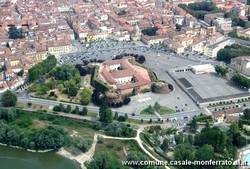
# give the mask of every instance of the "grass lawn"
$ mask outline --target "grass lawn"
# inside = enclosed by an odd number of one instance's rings
[[[157,112],[161,115],[168,114],[176,113],[175,112],[175,111],[169,108],[162,106],[161,107]],[[152,113],[147,109],[149,108],[147,108],[143,109],[140,113],[141,114],[148,115],[152,115],[156,113]]]
[[[21,102],[17,102],[16,106],[14,107],[19,108],[29,108],[37,110],[48,110],[49,108],[49,106],[45,105],[36,104],[32,103],[34,104],[31,104],[31,106],[28,106],[28,103]]]
[[[212,116],[209,116],[205,114],[201,114],[197,116],[194,116],[194,119],[198,122],[208,122],[206,121],[211,122],[212,122]]]
[[[175,111],[169,108],[161,106],[160,110],[157,112],[161,115],[166,114],[170,114],[175,113]]]
[[[87,116],[94,117],[96,118],[98,115],[98,113],[88,112]]]
[[[126,160],[127,159],[127,155],[125,155],[129,153],[129,151],[133,151],[140,152],[144,154],[144,153],[139,146],[135,140],[122,140],[108,139],[104,139],[104,142],[102,143],[97,143],[96,146],[95,153],[97,153],[101,151],[104,151],[108,153],[112,154],[112,156],[116,156],[118,158],[122,160]]]
[[[140,120],[128,118],[126,122],[132,123],[133,124],[162,124],[162,122],[157,120],[154,120],[150,123],[149,120],[143,119],[143,122]]]
[[[149,115],[154,115],[156,113],[152,113],[147,109],[149,108],[147,108],[143,109],[140,113],[140,114]]]

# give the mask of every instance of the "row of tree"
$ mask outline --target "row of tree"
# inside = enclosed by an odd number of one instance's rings
[[[249,28],[250,27],[250,23],[249,21],[245,21],[237,16],[238,15],[235,15],[230,12],[226,12],[224,15],[225,18],[231,18],[232,20],[232,25],[233,27],[238,26],[245,28]]]
[[[121,53],[123,54],[116,55],[114,59],[113,57],[113,60],[118,59],[122,59],[124,57],[130,56],[134,57],[137,62],[143,64],[146,60],[145,56],[143,55],[136,54],[132,53]]]
[[[224,67],[217,65],[215,67],[215,71],[216,71],[218,75],[225,76],[226,76],[226,75],[229,71],[228,67]]]
[[[75,114],[84,115],[82,116],[87,115],[88,111],[89,110],[85,107],[82,107],[84,108],[80,111],[78,106],[77,105],[73,111],[70,105],[65,106],[67,107],[65,108],[64,106],[61,102],[60,104],[53,107],[53,111],[60,112],[70,113]]]
[[[203,2],[198,2],[187,4],[189,5],[183,4],[179,4],[178,6],[183,9],[187,12],[190,13],[190,14],[198,19],[200,19],[204,20],[204,16],[207,14],[212,13],[216,13],[221,11],[222,10],[218,9],[214,3],[205,1],[201,1]]]
[[[28,78],[29,82],[35,82],[33,81],[38,80],[39,77],[44,75],[52,70],[56,65],[57,61],[54,55],[49,55],[45,60],[37,64],[30,69],[29,68],[28,74]]]
[[[217,60],[227,62],[225,63],[230,63],[231,59],[239,56],[245,56],[249,55],[250,51],[250,48],[236,44],[234,44],[230,46],[226,46],[224,49],[220,49],[218,53],[217,54]]]
[[[231,80],[239,86],[245,88],[245,89],[249,89],[250,87],[250,80],[244,76],[238,73],[237,73],[233,75],[231,79]]]
[[[31,134],[27,134],[20,131],[17,127],[17,126],[5,123],[2,121],[0,121],[0,142],[6,144],[10,145],[17,146],[28,149],[41,150],[53,149],[56,150],[60,149],[63,145],[65,141],[65,137],[66,133],[63,128],[58,128],[50,126],[47,127],[33,132]]]
[[[250,38],[248,37],[238,36],[237,31],[233,30],[234,31],[230,31],[228,34],[228,36],[232,37],[233,38],[237,38],[245,40],[250,41]]]

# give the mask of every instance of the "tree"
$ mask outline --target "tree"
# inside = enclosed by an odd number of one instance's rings
[[[47,126],[49,127],[40,130],[35,133],[34,136],[35,148],[39,150],[52,149],[57,150],[63,146],[65,139],[64,137],[66,133],[65,132],[63,128],[58,128],[50,126]]]
[[[193,161],[195,158],[195,151],[193,147],[191,146],[189,145],[191,144],[179,144],[181,145],[177,145],[175,148],[174,153],[174,159],[177,160],[188,160]]]
[[[128,116],[126,112],[124,116],[125,120],[129,119],[128,118]]]
[[[2,104],[4,107],[8,107],[15,106],[17,102],[17,97],[14,93],[9,90],[6,91],[2,94],[1,99]]]
[[[146,61],[146,60],[145,56],[141,55],[140,54],[136,60],[138,62],[142,64]]]
[[[92,100],[95,104],[100,105],[102,104],[102,100],[100,98],[101,93],[99,89],[95,88],[92,95]]]
[[[230,126],[230,133],[234,135],[235,134],[238,132],[239,132],[239,128],[238,124],[234,122],[234,124],[233,122]]]
[[[174,136],[176,144],[179,145],[177,144],[181,144],[185,141],[184,140],[183,134],[177,134]]]
[[[24,72],[25,71],[21,70],[16,74],[19,76],[23,77]]]
[[[7,49],[8,48],[10,48],[10,45],[8,41],[6,44]]]
[[[170,142],[169,139],[165,138],[163,141],[163,143],[161,145],[161,149],[164,151],[168,150],[169,142]]]
[[[214,158],[214,153],[215,155],[214,150],[214,149],[212,145],[204,144],[206,145],[204,145],[196,151],[195,155],[195,159],[199,161],[213,160]]]
[[[54,89],[56,85],[56,82],[54,80],[50,80],[47,84],[46,82],[46,86],[50,89]]]
[[[8,33],[10,39],[20,39],[24,38],[22,31],[22,29],[18,29],[15,27],[10,27]]]
[[[64,85],[62,84],[58,84],[57,88],[58,88],[59,91],[62,91],[64,89]]]
[[[84,115],[82,116],[87,115],[88,111],[87,107],[83,107],[82,111],[79,112],[79,115]]]
[[[130,103],[131,99],[129,97],[125,97],[125,100],[124,98],[123,103],[124,105],[128,105]]]
[[[113,119],[112,115],[112,111],[111,110],[108,106],[107,102],[103,102],[100,107],[99,110],[99,115],[100,119],[99,120],[104,122],[111,123]]]
[[[228,67],[225,67],[225,68],[221,66],[217,65],[215,67],[215,71],[218,72],[216,73],[222,76],[226,76],[226,75],[229,71]]]
[[[126,15],[127,12],[125,10],[121,10],[117,15]]]
[[[176,24],[175,27],[176,25],[176,30],[179,30],[180,31],[182,27],[182,25]]]
[[[191,144],[192,145],[194,141],[194,139],[192,135],[190,133],[188,136],[188,140],[189,144]]]
[[[157,27],[151,27],[149,28],[143,29],[142,32],[144,35],[151,36],[156,36],[156,33],[159,28]]]
[[[81,99],[80,101],[82,105],[88,105],[90,102],[91,98],[91,94],[92,94],[90,90],[88,88],[84,88],[82,92]]]
[[[29,82],[33,82],[39,78],[40,76],[44,75],[52,70],[56,65],[57,61],[54,55],[49,55],[45,60],[37,64],[30,69],[29,68],[28,74],[28,78]]]
[[[97,143],[99,143],[99,144],[104,142],[104,138],[103,137],[98,135],[97,138]]]
[[[71,106],[69,105],[68,104],[65,110],[66,113],[70,113],[71,111]]]
[[[196,145],[203,146],[204,144],[208,144],[213,146],[215,151],[221,153],[225,148],[227,144],[227,138],[226,133],[219,128],[218,127],[214,127],[209,130],[202,130],[201,133],[196,134],[194,140],[195,140],[194,144]]]
[[[125,117],[120,115],[117,119],[117,121],[122,122],[126,121],[126,118]]]
[[[160,110],[161,106],[158,102],[155,102],[154,107],[155,110],[158,111]]]
[[[240,133],[236,133],[233,137],[233,144],[239,148],[241,148],[247,145],[247,139],[245,137],[241,136],[241,134]]]
[[[191,122],[190,124],[189,122],[189,128],[191,132],[196,133],[197,128],[198,130],[198,125],[196,120],[193,118]]]
[[[154,111],[154,109],[150,104],[147,109],[147,110],[150,114],[154,114],[155,109]]]
[[[118,112],[115,112],[114,119],[115,121],[118,117]]]
[[[91,169],[116,169],[118,168],[123,169],[124,167],[121,163],[117,158],[113,158],[110,153],[103,152],[101,151],[94,155],[93,160],[90,162],[86,164],[86,168]]]
[[[75,85],[70,84],[68,88],[68,95],[71,96],[76,96],[77,94],[77,87],[76,89]]]
[[[245,109],[243,113],[244,113],[244,118],[248,120],[250,119],[250,109]]]
[[[77,105],[74,110],[75,114],[79,114],[79,107]]]

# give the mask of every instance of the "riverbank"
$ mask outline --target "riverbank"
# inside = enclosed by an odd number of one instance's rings
[[[55,151],[53,149],[43,150],[37,150],[27,149],[17,146],[9,145],[1,143],[0,144],[2,146],[4,146],[13,148],[18,149],[25,150],[29,152],[42,153],[50,152]]]
[[[91,161],[91,160],[95,153],[95,149],[96,147],[98,134],[95,133],[92,146],[90,148],[87,152],[79,154],[80,155],[75,156],[63,148],[59,149],[57,152],[57,154],[61,155],[65,157],[75,161],[79,163],[80,167],[83,169],[87,169],[84,164],[87,161]]]
[[[77,156],[75,156],[63,148],[59,149],[56,153],[57,154],[67,158],[75,161],[80,165],[81,169],[86,169],[86,168],[83,163],[84,162],[80,160],[85,157],[85,154],[81,154]]]

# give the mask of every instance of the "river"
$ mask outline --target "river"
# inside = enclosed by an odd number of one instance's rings
[[[75,161],[71,160],[59,155],[54,152],[43,153],[39,153],[27,152],[28,151],[2,146],[0,146],[0,168],[3,169],[80,169],[80,167]]]

